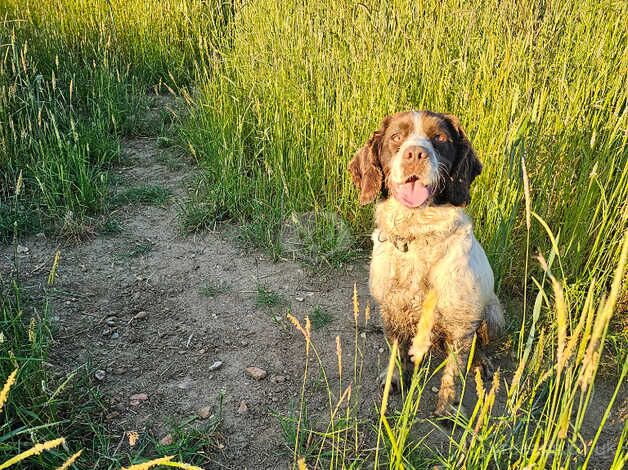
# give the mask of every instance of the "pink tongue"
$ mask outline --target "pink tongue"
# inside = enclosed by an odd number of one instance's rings
[[[423,204],[428,198],[430,194],[429,189],[417,181],[413,181],[408,183],[402,184],[397,186],[395,193],[396,198],[403,204],[408,207],[414,208]]]

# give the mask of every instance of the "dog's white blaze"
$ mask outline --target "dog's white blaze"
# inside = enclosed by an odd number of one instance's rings
[[[438,179],[438,162],[437,153],[423,128],[422,115],[421,111],[413,111],[413,131],[403,143],[398,151],[393,157],[391,165],[391,180],[397,184],[401,184],[405,182],[406,176],[403,171],[403,155],[409,147],[416,146],[420,146],[426,149],[428,153],[429,163],[427,170],[423,175],[418,175],[421,179],[421,183],[425,185],[435,185]]]

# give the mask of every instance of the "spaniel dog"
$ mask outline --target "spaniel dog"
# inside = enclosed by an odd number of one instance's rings
[[[375,229],[372,235],[373,249],[370,271],[370,292],[380,307],[386,336],[389,341],[397,340],[401,353],[404,376],[408,375],[416,346],[413,340],[429,344],[445,343],[449,354],[443,373],[436,411],[440,415],[447,414],[457,395],[455,379],[464,369],[475,333],[485,342],[499,334],[504,325],[502,309],[494,291],[494,277],[485,253],[474,235],[471,221],[464,208],[470,201],[470,184],[481,173],[482,166],[457,118],[451,115],[424,111],[407,111],[386,117],[381,126],[349,163],[349,170],[359,191],[359,201],[364,206],[380,196],[375,212]],[[431,290],[436,296],[428,331],[417,331],[425,298]],[[400,376],[395,373],[393,385],[401,386]]]

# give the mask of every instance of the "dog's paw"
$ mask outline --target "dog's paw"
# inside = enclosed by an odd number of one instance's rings
[[[482,353],[474,362],[474,366],[480,373],[482,380],[486,383],[492,381],[494,374],[496,369],[486,354]]]
[[[402,388],[402,384],[398,369],[395,367],[392,374],[390,390],[394,394],[400,393]],[[386,385],[387,377],[387,371],[383,371],[379,376],[379,382],[382,393]]]

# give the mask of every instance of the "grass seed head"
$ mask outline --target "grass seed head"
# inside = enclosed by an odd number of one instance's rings
[[[3,407],[12,386],[15,382],[18,370],[19,369],[15,369],[9,376],[6,381],[0,393],[0,413],[2,413]]]
[[[353,294],[353,310],[354,322],[357,327],[358,322],[359,314],[360,307],[359,309],[359,303],[357,289],[357,285],[358,284],[354,283]]]
[[[57,470],[65,470],[69,469],[80,456],[82,454],[83,450],[84,449],[81,449],[66,460]]]

